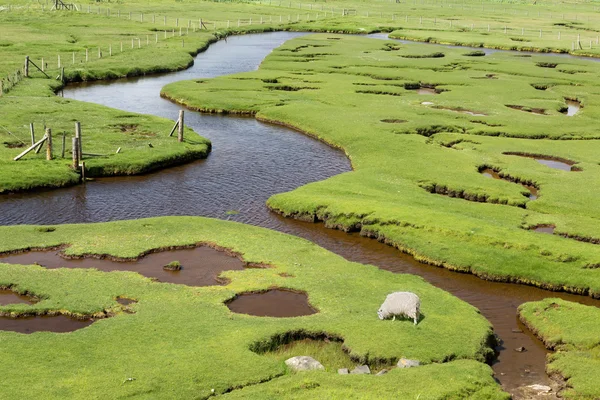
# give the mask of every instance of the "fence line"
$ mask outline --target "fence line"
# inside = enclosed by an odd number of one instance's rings
[[[96,12],[88,5],[86,10],[82,5],[76,12],[103,15],[108,17],[132,19],[140,23],[148,23],[162,25],[162,29],[155,29],[153,40],[150,40],[150,34],[146,34],[144,43],[141,37],[131,38],[131,50],[140,49],[176,36],[181,37],[192,32],[247,27],[255,25],[285,25],[302,21],[309,22],[325,18],[350,16],[385,19],[403,24],[398,27],[410,25],[421,28],[428,26],[437,29],[444,26],[458,32],[462,31],[496,33],[509,36],[518,43],[520,38],[533,37],[541,39],[559,41],[558,47],[563,44],[563,50],[591,49],[600,47],[600,35],[583,37],[581,33],[571,33],[570,37],[558,31],[546,31],[542,29],[520,28],[507,25],[480,24],[476,27],[474,23],[464,25],[453,20],[435,17],[424,18],[405,14],[376,12],[366,11],[363,16],[351,9],[337,9],[320,4],[322,11],[292,14],[284,15],[264,17],[257,19],[250,17],[224,21],[197,19],[183,19],[152,14],[137,13],[116,11],[116,13],[109,8],[97,7]],[[55,59],[58,78],[63,79],[64,67],[68,67],[69,58],[72,65],[91,62],[106,58],[104,51],[108,51],[108,58],[117,53],[122,53],[130,47],[121,40],[113,50],[113,42],[97,47],[97,57],[92,59],[89,52],[90,48],[86,48],[83,56],[83,51],[72,52],[61,59],[61,54],[48,58],[41,58],[41,70],[55,70],[46,60]],[[0,96],[8,92],[24,79],[24,71],[20,69],[0,80]],[[289,1],[269,0],[269,4],[287,4],[291,8],[295,4]],[[186,46],[182,37],[182,47]],[[176,26],[167,26],[168,22]],[[311,3],[308,11],[313,8]],[[403,0],[409,4],[410,0]],[[303,7],[301,2],[299,8]]]

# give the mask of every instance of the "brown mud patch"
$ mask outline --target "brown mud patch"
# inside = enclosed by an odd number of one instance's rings
[[[554,234],[555,226],[553,225],[548,225],[546,224],[542,225],[538,225],[530,229],[536,232],[541,233],[553,235]]]
[[[10,149],[17,148],[24,148],[25,146],[25,144],[20,142],[5,142],[3,143],[5,147]]]
[[[273,288],[266,291],[242,293],[227,301],[225,303],[232,312],[264,317],[276,317],[280,318],[287,317],[294,317],[310,315],[314,314],[318,312],[309,304],[307,294],[303,292],[298,292],[286,289]]]
[[[436,89],[432,88],[424,87],[420,87],[422,88],[416,89],[416,93],[420,95],[438,95],[439,93]]]
[[[67,256],[60,250],[40,250],[0,255],[0,263],[28,265],[39,265],[48,269],[65,268],[94,268],[104,272],[119,271],[132,271],[161,282],[180,284],[191,286],[207,286],[225,283],[217,278],[221,272],[231,270],[242,270],[246,267],[265,267],[261,265],[251,265],[243,262],[238,255],[215,249],[208,246],[195,246],[190,248],[181,248],[174,250],[167,249],[149,252],[134,260],[130,259],[121,259],[104,255]],[[182,269],[177,271],[164,270],[163,266],[177,260],[181,263]]]

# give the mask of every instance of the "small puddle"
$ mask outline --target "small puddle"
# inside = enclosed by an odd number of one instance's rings
[[[533,231],[546,234],[554,234],[555,226],[553,225],[538,225],[531,230],[535,230]]]
[[[137,303],[137,301],[135,300],[130,299],[126,298],[117,298],[116,302],[117,301],[120,304],[124,306],[126,306]]]
[[[529,158],[531,158],[542,164],[551,168],[567,171],[575,171],[572,166],[577,162],[565,159],[561,159],[554,157],[550,156],[538,155],[532,155],[519,153],[509,152],[505,152],[504,155],[511,155]]]
[[[42,316],[33,316],[10,318],[12,317],[0,317],[0,330],[6,331],[10,331],[27,334],[41,331],[45,331],[59,333],[72,332],[81,329],[90,325],[95,321],[93,318],[81,320],[61,315],[52,316],[44,315]]]
[[[258,316],[279,317],[295,317],[315,314],[317,311],[310,306],[307,295],[304,293],[293,292],[288,290],[278,289],[273,289],[265,292],[240,294],[230,301],[226,303],[229,309],[236,313]]]
[[[33,304],[36,302],[28,296],[20,295],[12,291],[2,289],[4,290],[0,290],[0,306],[12,304]]]
[[[506,107],[513,109],[522,111],[530,113],[537,115],[548,115],[545,113],[545,109],[537,108],[533,108],[517,105],[506,105]]]
[[[131,271],[162,282],[181,284],[192,286],[206,286],[222,284],[217,278],[221,272],[229,270],[244,270],[244,263],[237,258],[209,247],[202,246],[194,248],[166,251],[148,254],[136,261],[115,261],[107,259],[97,259],[90,257],[79,259],[66,259],[60,256],[59,251],[36,251],[0,256],[0,263],[5,263],[27,265],[37,264],[49,269],[63,268],[95,268],[104,272],[117,271]],[[163,269],[163,267],[174,261],[179,261],[182,266],[182,270],[172,271]]]
[[[566,101],[567,105],[567,110],[566,115],[569,116],[573,116],[578,113],[581,107],[581,103],[577,101],[567,99]]]
[[[418,89],[416,89],[417,94],[422,95],[435,95],[440,94],[433,88],[422,87]]]
[[[482,175],[489,178],[503,180],[509,182],[516,183],[499,175],[499,173],[489,168],[487,168],[480,171]],[[522,184],[520,184],[530,192],[529,196],[528,196],[530,200],[536,200],[538,197],[538,189],[533,186]]]

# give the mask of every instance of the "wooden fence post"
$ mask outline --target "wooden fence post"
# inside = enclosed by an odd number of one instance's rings
[[[35,137],[34,124],[32,123],[30,123],[30,127],[31,143],[33,146],[35,143]]]
[[[178,125],[178,142],[183,142],[184,132],[184,110],[180,110],[179,112]]]
[[[25,58],[24,71],[24,75],[25,77],[29,77],[29,56],[26,56]]]
[[[74,170],[78,170],[79,166],[79,154],[78,156],[79,149],[78,137],[73,137],[72,140],[72,166]]]
[[[52,136],[51,129],[47,127],[46,132],[47,144],[47,148],[46,159],[49,161],[53,159],[53,155]]]
[[[61,158],[65,159],[65,155],[66,137],[66,132],[63,132],[62,137],[62,145]]]
[[[78,162],[81,160],[82,156],[82,144],[81,129],[81,125],[79,121],[78,121],[76,122],[75,123],[75,138],[77,138],[77,142],[78,148],[77,147],[78,157]]]

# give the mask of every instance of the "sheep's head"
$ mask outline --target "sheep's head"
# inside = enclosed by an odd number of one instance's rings
[[[377,313],[380,320],[386,319],[385,318],[384,311],[381,309],[379,309]]]

